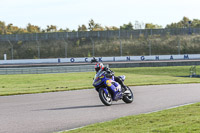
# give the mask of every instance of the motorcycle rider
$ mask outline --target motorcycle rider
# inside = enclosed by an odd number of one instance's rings
[[[107,67],[104,66],[103,63],[96,63],[95,68],[96,73],[100,70],[106,71],[106,76],[111,77],[113,76],[115,81],[119,83],[120,84],[123,89],[124,87],[123,91],[124,89],[123,93],[124,92],[127,90],[126,87],[123,82],[120,78],[115,76],[114,75],[114,72]]]
[[[96,58],[94,56],[92,60],[91,58],[91,63],[96,62],[98,62]]]

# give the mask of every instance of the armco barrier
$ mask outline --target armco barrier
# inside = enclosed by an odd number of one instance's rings
[[[38,74],[55,73],[64,73],[81,72],[89,72],[94,71],[94,66],[92,65],[85,65],[81,66],[57,66],[41,67],[29,67],[13,68],[0,68],[0,75],[17,74]]]
[[[82,65],[78,64],[74,64],[71,66],[67,64],[64,66],[62,66],[66,64],[59,65],[57,64],[53,65],[52,63],[51,66],[47,64],[45,67],[38,67],[32,66],[26,67],[26,65],[17,66],[13,67],[5,68],[0,68],[0,75],[13,74],[35,74],[54,73],[63,73],[82,72],[90,72],[94,71],[94,64],[86,65],[87,64]],[[175,61],[149,61],[131,62],[106,62],[104,63],[105,65],[110,67],[111,68],[119,68],[136,67],[153,67],[172,66],[185,66],[200,65],[200,60],[185,60],[187,61],[182,60],[179,60]]]
[[[156,67],[171,66],[189,66],[196,65],[200,65],[200,59],[199,61],[195,60],[194,61],[192,60],[183,61],[185,60],[180,61],[180,60],[178,61],[163,61],[147,62],[140,62],[136,63],[138,62],[134,63],[133,62],[131,63],[122,63],[114,64],[116,63],[110,64],[109,63],[109,67],[112,68],[120,68],[135,67]]]

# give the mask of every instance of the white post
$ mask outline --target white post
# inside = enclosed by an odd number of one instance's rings
[[[8,55],[4,54],[4,60],[7,60],[7,56]]]

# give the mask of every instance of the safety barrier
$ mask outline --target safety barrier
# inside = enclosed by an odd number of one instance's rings
[[[58,66],[42,67],[29,67],[13,68],[0,68],[0,75],[17,74],[36,74],[53,73],[64,73],[81,72],[89,72],[94,71],[94,65],[83,65],[81,66]]]

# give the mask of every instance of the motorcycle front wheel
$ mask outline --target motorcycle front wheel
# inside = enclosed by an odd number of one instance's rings
[[[128,94],[126,94],[124,95],[122,100],[126,103],[132,103],[134,98],[133,94],[130,88],[127,86],[127,90],[131,92]]]
[[[107,95],[106,92],[103,90],[105,89],[100,89],[99,91],[99,95],[100,99],[104,105],[109,106],[112,104],[112,98],[110,92],[109,94],[109,90]]]

